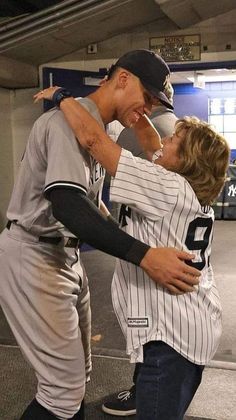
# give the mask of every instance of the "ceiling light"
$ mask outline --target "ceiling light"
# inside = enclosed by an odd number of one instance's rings
[[[198,88],[205,89],[205,83],[206,79],[204,74],[202,73],[194,72],[194,79],[193,86]]]
[[[210,76],[205,75],[205,82],[223,82],[232,81],[236,81],[236,74],[230,74],[228,75],[220,75]],[[187,77],[187,79],[194,83],[194,77]]]

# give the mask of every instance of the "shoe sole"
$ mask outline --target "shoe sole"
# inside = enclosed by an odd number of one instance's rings
[[[106,406],[102,405],[102,411],[108,414],[115,416],[131,416],[136,414],[136,409],[131,410],[127,411],[120,411],[108,408]]]

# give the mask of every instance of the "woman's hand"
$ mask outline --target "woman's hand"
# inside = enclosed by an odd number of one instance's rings
[[[43,99],[52,100],[53,94],[61,87],[55,86],[53,86],[40,91],[41,92],[36,93],[33,97],[34,99],[34,103],[36,103],[41,100]]]

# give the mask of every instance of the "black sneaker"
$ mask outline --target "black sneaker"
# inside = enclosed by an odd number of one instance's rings
[[[130,390],[122,391],[117,395],[116,395],[108,401],[107,401],[102,405],[102,409],[105,413],[116,416],[128,416],[135,415],[136,413],[136,392],[135,385],[130,388]]]

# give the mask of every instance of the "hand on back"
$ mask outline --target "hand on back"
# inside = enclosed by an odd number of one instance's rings
[[[190,265],[186,264],[185,260],[190,262],[195,256],[184,251],[180,251],[174,248],[150,248],[141,262],[140,266],[152,279],[152,280],[168,290],[170,293],[178,295],[184,293],[191,292],[195,290],[194,286],[198,285],[201,272]]]

